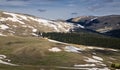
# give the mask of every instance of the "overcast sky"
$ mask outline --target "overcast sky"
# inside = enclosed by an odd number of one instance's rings
[[[72,17],[85,16],[91,16],[91,15],[95,16],[112,15],[112,14],[116,15],[120,15],[120,0],[0,0],[0,10],[14,12],[28,14],[48,19],[67,19]]]

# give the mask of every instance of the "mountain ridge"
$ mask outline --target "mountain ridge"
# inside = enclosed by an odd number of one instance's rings
[[[3,12],[5,11],[0,12],[0,25],[1,23],[0,28],[1,34],[2,36],[2,32],[4,36],[5,32],[9,34],[6,35],[15,35],[13,34],[22,35],[36,35],[33,33],[38,31],[41,32],[69,32],[69,30],[75,28],[75,27],[79,27],[83,28],[83,26],[79,25],[80,26],[76,25],[72,24],[74,23],[70,23],[62,21],[56,21],[48,20],[40,18],[38,18],[36,17],[23,14],[18,14],[9,12]],[[19,31],[21,32],[17,32],[17,30]],[[21,34],[22,33],[24,34]]]
[[[65,21],[70,22],[77,24],[80,24],[84,26],[85,28],[93,30],[99,32],[103,33],[108,31],[113,30],[120,29],[120,22],[119,18],[120,20],[120,15],[109,15],[105,16],[91,16],[81,17],[83,16],[74,18],[72,18]]]

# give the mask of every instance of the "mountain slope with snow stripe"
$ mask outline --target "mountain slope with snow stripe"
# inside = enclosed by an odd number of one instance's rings
[[[73,29],[77,27],[81,28],[85,28],[83,26],[79,25],[74,25],[74,24],[61,21],[53,21],[40,18],[35,17],[22,14],[19,14],[7,12],[0,12],[0,33],[4,35],[31,35],[36,32],[68,32]]]
[[[104,16],[82,16],[74,18],[69,19],[66,21],[71,22],[77,24],[81,24],[82,25],[86,28],[89,29],[102,33],[108,32],[112,30],[115,30],[120,29],[120,22],[119,18],[120,20],[120,15],[108,15]]]

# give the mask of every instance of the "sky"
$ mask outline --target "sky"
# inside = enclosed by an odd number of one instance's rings
[[[52,20],[61,19],[67,19],[75,17],[84,16],[96,16],[113,15],[120,15],[120,0],[0,0],[0,10],[4,11],[20,13],[28,14],[33,15],[38,17]]]

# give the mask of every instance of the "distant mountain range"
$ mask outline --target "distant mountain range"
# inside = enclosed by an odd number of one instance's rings
[[[107,34],[108,31],[110,33],[107,35],[111,35],[110,31],[111,33],[111,30],[113,35],[113,30],[117,30],[118,32],[116,33],[120,33],[120,29],[119,31],[120,27],[120,15],[109,15],[107,16],[84,16],[73,18],[66,20],[67,22],[71,22],[77,24],[79,24],[85,27],[85,29],[88,29],[93,30],[98,32]]]
[[[40,18],[26,14],[14,13],[2,11],[0,11],[0,35],[3,36],[11,35],[24,36],[36,36],[36,32],[76,32],[93,33],[102,34],[116,37],[120,37],[119,32],[120,34],[120,15],[116,15],[102,16],[83,16],[69,19],[65,21],[61,20],[48,20]]]

